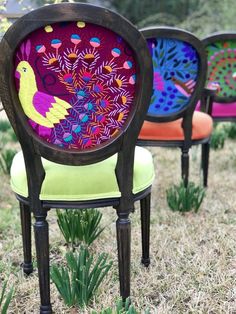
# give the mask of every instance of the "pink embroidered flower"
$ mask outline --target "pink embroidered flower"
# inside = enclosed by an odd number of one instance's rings
[[[160,73],[158,72],[154,72],[154,87],[156,90],[163,91],[164,89],[164,81]]]

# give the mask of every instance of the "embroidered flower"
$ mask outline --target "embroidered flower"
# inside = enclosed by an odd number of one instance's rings
[[[164,81],[160,73],[158,72],[154,72],[154,86],[156,90],[163,91],[164,89]]]
[[[182,50],[184,53],[185,58],[187,58],[192,61],[192,60],[196,60],[197,59],[196,52],[193,48],[193,47],[186,43],[184,43],[184,48],[182,48]]]

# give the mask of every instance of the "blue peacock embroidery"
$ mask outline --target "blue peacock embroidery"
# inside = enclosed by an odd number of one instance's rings
[[[154,72],[153,93],[148,113],[152,115],[166,115],[180,111],[188,105],[190,97],[194,89],[198,72],[199,61],[197,51],[189,44],[180,40],[168,39],[149,39],[148,44],[152,55]]]

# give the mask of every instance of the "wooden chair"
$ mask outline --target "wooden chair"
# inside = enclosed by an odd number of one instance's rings
[[[208,66],[207,87],[216,89],[217,91],[213,96],[208,103],[211,114],[214,121],[236,121],[236,32],[222,32],[209,35],[202,41],[206,49],[208,60]],[[198,108],[201,107],[199,103]]]
[[[11,186],[20,204],[24,253],[23,271],[29,275],[33,270],[31,256],[31,211],[35,219],[34,227],[41,302],[40,313],[51,313],[49,269],[49,247],[47,213],[51,208],[83,208],[113,206],[117,212],[117,233],[120,291],[123,300],[130,295],[130,248],[131,234],[129,214],[133,209],[135,201],[141,200],[142,250],[143,248],[142,263],[147,267],[149,263],[149,242],[150,196],[154,173],[152,158],[148,151],[135,145],[150,101],[152,86],[152,64],[146,41],[138,30],[130,23],[119,15],[103,8],[85,4],[73,3],[65,3],[43,7],[31,12],[21,18],[7,31],[0,44],[0,91],[4,108],[21,144],[22,150],[14,158],[11,170]]]
[[[180,147],[182,152],[181,162],[182,176],[186,187],[187,186],[189,173],[189,150],[192,145],[202,144],[202,164],[204,180],[204,185],[207,186],[207,179],[209,140],[212,130],[212,119],[208,114],[201,112],[194,112],[195,107],[202,94],[206,76],[207,62],[203,44],[192,34],[183,30],[168,27],[154,27],[141,30],[148,43],[153,62],[154,77],[153,80],[153,94],[147,115],[138,138],[138,144],[144,146],[176,147]]]

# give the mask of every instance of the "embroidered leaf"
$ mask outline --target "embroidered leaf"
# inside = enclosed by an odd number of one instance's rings
[[[179,65],[181,61],[180,60],[176,62],[175,62],[174,66],[175,68]]]
[[[167,57],[167,60],[170,60],[174,58],[175,57],[177,53],[176,52],[172,54]]]
[[[174,46],[169,49],[168,52],[169,53],[173,52],[175,50],[176,46],[175,44]]]
[[[156,96],[154,94],[151,99],[151,103],[154,103],[156,99]]]
[[[164,63],[164,57],[160,62],[160,66],[162,67]]]
[[[158,66],[157,62],[153,59],[153,64],[154,68],[157,68]]]
[[[164,44],[163,40],[160,40],[160,49],[163,49]]]
[[[178,95],[178,99],[186,100],[187,97],[185,96],[180,95],[179,97]]]
[[[30,54],[31,48],[31,44],[30,40],[27,40],[25,47],[25,52],[27,57],[27,61],[28,59]]]
[[[183,104],[185,101],[182,99],[178,99],[177,102],[177,104]]]
[[[175,105],[171,108],[175,109],[180,108],[180,105],[176,105],[178,104]]]
[[[176,71],[176,73],[180,78],[184,79],[184,78],[183,74],[179,71]]]
[[[194,75],[198,72],[196,70],[189,70],[189,73]]]
[[[167,80],[168,78],[168,73],[166,71],[164,74],[164,79]]]
[[[160,57],[161,59],[164,55],[164,50],[161,50],[160,53]]]
[[[187,69],[190,65],[190,63],[186,63],[188,64],[185,64],[184,68]]]

